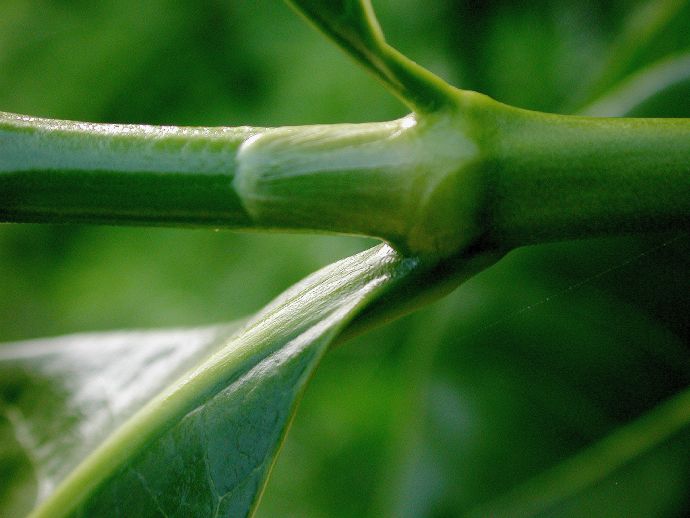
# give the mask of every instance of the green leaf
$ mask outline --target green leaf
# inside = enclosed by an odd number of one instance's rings
[[[690,429],[690,396],[671,396],[688,386],[688,354],[683,340],[639,308],[589,280],[576,286],[571,282],[582,274],[576,268],[588,268],[587,253],[600,259],[608,243],[588,242],[589,248],[578,250],[578,242],[517,251],[437,307],[437,312],[421,315],[398,348],[406,353],[396,386],[398,403],[407,413],[391,410],[391,414],[404,416],[388,425],[398,436],[384,438],[398,457],[384,472],[389,498],[378,516],[433,516],[438,508],[458,517],[478,507],[477,516],[519,516],[529,502],[548,504],[549,512],[534,516],[617,516],[664,517],[684,515],[658,511],[683,505],[686,499]],[[647,256],[642,264],[652,270],[643,274],[663,286],[663,278],[653,270],[673,263],[658,255]],[[607,270],[606,284],[619,284],[631,275]],[[633,256],[623,239],[615,242],[617,251],[623,258]],[[544,270],[546,263],[553,266],[547,275],[534,276],[535,269]],[[558,263],[573,277],[559,279]],[[503,493],[523,497],[498,506],[504,502]],[[562,506],[576,505],[575,513],[565,514]]]
[[[0,348],[0,456],[2,460],[0,514],[19,517],[35,506],[31,517],[142,516],[246,516],[252,514],[302,390],[329,344],[361,308],[418,269],[418,261],[403,258],[387,245],[381,245],[325,268],[292,287],[233,335],[233,326],[183,330],[90,334],[12,344]]]
[[[664,484],[666,491],[656,491],[651,497],[641,492],[633,492],[624,498],[614,494],[625,491],[625,487],[615,488],[621,480],[627,483],[620,486],[634,485],[635,478],[645,480],[645,472],[653,472],[650,483],[658,483],[670,466],[681,472],[684,468],[685,460],[682,454],[668,455],[664,448],[671,451],[687,451],[687,431],[690,424],[690,390],[686,390],[660,404],[647,414],[627,425],[620,427],[608,436],[552,468],[543,472],[487,505],[482,506],[468,516],[475,518],[486,516],[536,517],[545,516],[579,516],[577,508],[597,501],[597,492],[609,492],[604,500],[614,511],[600,509],[600,516],[671,516],[683,489]],[[649,453],[655,453],[663,459],[654,458]],[[631,477],[637,469],[640,473]],[[676,439],[675,444],[671,443],[671,439]]]
[[[64,479],[117,428],[121,426],[150,399],[185,372],[190,365],[200,362],[223,343],[224,339],[237,325],[184,330],[132,331],[82,334],[3,345],[0,351],[0,413],[3,450],[3,466],[10,466],[2,475],[2,487],[5,493],[0,501],[0,516],[21,516],[21,507],[46,499]]]
[[[690,53],[683,53],[677,56],[667,57],[655,63],[636,72],[622,81],[604,95],[594,101],[579,112],[583,115],[609,117],[620,117],[628,115],[637,108],[653,98],[665,93],[672,88],[682,84],[690,82]]]
[[[409,59],[387,44],[374,12],[370,0],[286,0],[309,20],[353,57],[375,74],[393,93],[414,110],[419,111],[434,111],[452,104],[457,91],[438,77]]]
[[[690,3],[686,0],[648,0],[631,9],[623,23],[622,29],[611,46],[608,58],[604,64],[600,77],[591,85],[590,98],[599,96],[637,69],[649,62],[651,54],[651,60],[657,60],[668,53],[668,49],[662,44],[660,49],[656,48],[660,42],[677,32],[685,34],[685,19],[690,8]],[[661,55],[654,56],[661,50]]]

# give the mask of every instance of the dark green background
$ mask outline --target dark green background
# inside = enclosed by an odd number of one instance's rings
[[[547,245],[517,251],[437,304],[331,351],[308,390],[258,512],[260,517],[458,516],[563,460],[650,409],[690,384],[690,239],[687,232]],[[382,87],[278,0],[172,1],[156,0],[80,1],[3,0],[0,4],[0,110],[40,116],[89,121],[190,125],[282,125],[386,120],[406,112]],[[289,285],[319,267],[372,244],[361,238],[239,234],[224,231],[4,224],[0,228],[0,340],[6,341],[90,330],[197,325],[236,319],[255,311]],[[374,0],[389,42],[449,81],[525,108],[571,113],[633,71],[664,56],[690,50],[690,7],[681,8],[664,27],[645,38],[654,9],[638,14],[643,2]],[[559,504],[543,516],[686,516],[690,509],[690,432],[686,429],[590,488]],[[690,116],[690,88],[686,83],[638,109],[637,116]]]

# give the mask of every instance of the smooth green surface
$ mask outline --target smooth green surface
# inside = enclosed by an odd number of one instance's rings
[[[447,259],[477,244],[501,250],[549,241],[620,234],[635,231],[675,231],[690,227],[690,119],[608,119],[554,115],[511,108],[480,95],[466,92],[446,97],[454,107],[380,123],[296,126],[277,128],[190,128],[74,123],[0,113],[0,218],[5,221],[116,223],[223,227],[246,229],[356,234],[381,238],[408,255]]]
[[[468,515],[477,518],[487,516],[509,516],[513,517],[548,516],[557,514],[570,515],[571,501],[603,481],[625,477],[630,464],[646,460],[644,456],[664,442],[674,439],[682,445],[685,441],[678,441],[690,426],[690,391],[686,390],[660,405],[648,414],[625,426],[596,444],[539,476],[487,506],[475,510]],[[608,516],[624,515],[629,516],[663,516],[663,501],[655,502],[656,506],[637,502],[633,496],[626,510],[617,510],[617,515],[607,511]],[[671,492],[676,488],[669,488]]]
[[[519,246],[549,241],[649,231],[682,231],[690,228],[690,119],[656,119],[563,117],[517,110],[507,110],[511,115],[499,116],[494,152],[488,155],[492,165],[487,168],[487,216],[491,241],[504,246]]]
[[[5,221],[33,221],[159,224],[170,225],[246,227],[250,223],[239,200],[230,186],[234,171],[234,158],[241,143],[260,130],[249,128],[186,128],[84,123],[43,119],[4,113],[0,113],[0,218]]]
[[[3,486],[26,494],[27,498],[12,510],[12,499],[2,498],[2,516],[23,516],[38,502],[45,500],[112,432],[120,427],[148,401],[189,369],[190,364],[198,363],[218,349],[239,324],[229,326],[151,331],[128,331],[108,333],[87,333],[5,345],[0,352],[2,423],[14,457],[26,459],[23,464],[2,463],[11,468],[4,475]],[[28,481],[21,476],[26,472]]]
[[[471,247],[502,250],[542,242],[649,230],[678,231],[690,226],[690,119],[602,119],[548,114],[512,108],[477,93],[457,90],[388,47],[368,0],[326,2],[308,0],[293,4],[348,52],[382,78],[388,89],[400,96],[416,111],[400,120],[378,123],[298,126],[275,128],[190,128],[74,123],[0,113],[0,218],[5,221],[124,223],[221,226],[233,228],[358,234],[383,239],[407,255],[436,260],[464,254]]]
[[[5,221],[38,222],[149,224],[349,233],[380,237],[411,253],[450,256],[472,241],[480,229],[475,228],[479,192],[473,166],[478,157],[477,145],[469,136],[471,130],[465,121],[446,113],[419,118],[412,115],[392,122],[361,124],[319,125],[276,128],[191,128],[93,124],[41,119],[0,113],[0,219]]]
[[[393,286],[413,271],[417,263],[400,257],[389,247],[382,245],[335,264],[307,278],[274,301],[234,334],[225,328],[181,331],[88,335],[6,346],[2,351],[3,387],[3,418],[13,428],[18,448],[31,462],[17,467],[16,474],[31,468],[37,484],[35,517],[128,515],[133,516],[249,516],[262,489],[301,392],[329,343],[365,302]],[[49,416],[40,412],[47,399],[51,400]],[[148,383],[131,384],[142,376]],[[16,505],[14,499],[6,499],[7,507]],[[23,483],[18,476],[13,484]]]

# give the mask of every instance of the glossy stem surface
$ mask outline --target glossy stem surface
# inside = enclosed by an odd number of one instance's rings
[[[279,128],[188,128],[78,123],[0,114],[0,221],[137,224],[360,234],[384,239],[406,254],[447,259],[475,246],[502,250],[542,242],[644,231],[673,231],[690,229],[690,119],[606,119],[543,114],[507,107],[478,94],[464,94],[455,109],[382,123],[302,126]]]
[[[510,109],[511,114],[498,120],[489,159],[486,214],[489,240],[502,246],[512,247],[549,241],[620,234],[643,231],[673,231],[690,229],[690,119],[639,119],[568,117]]]
[[[258,130],[250,128],[190,128],[86,123],[41,119],[12,114],[0,113],[0,220],[21,222],[94,223],[247,227],[250,221],[232,187],[234,158],[241,143]]]

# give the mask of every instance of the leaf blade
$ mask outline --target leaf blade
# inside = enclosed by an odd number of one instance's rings
[[[240,516],[252,513],[303,388],[330,342],[364,305],[416,270],[419,262],[402,257],[386,244],[339,262],[309,277],[281,296],[220,347],[206,349],[210,355],[138,410],[91,452],[30,516],[115,516],[122,512],[128,516],[207,516],[216,514]]]

